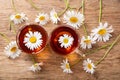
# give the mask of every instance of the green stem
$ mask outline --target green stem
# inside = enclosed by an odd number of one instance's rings
[[[4,34],[0,32],[0,34],[9,44],[10,41],[8,37]]]
[[[102,49],[104,49],[110,46],[112,44],[106,44],[108,45],[104,45],[96,49],[89,51],[91,52],[86,52],[85,54],[86,56],[90,54],[96,53],[98,51]]]
[[[82,0],[82,13],[84,16],[85,8],[85,2],[86,1]],[[83,20],[83,25],[82,26],[84,30],[84,32],[87,38],[88,33],[84,22]]]
[[[81,4],[77,11],[78,13],[82,7],[82,4]]]
[[[102,14],[102,0],[100,0],[99,5],[100,8],[99,13],[99,24],[101,22]]]
[[[69,0],[64,0],[66,6],[64,10],[60,13],[58,15],[59,17],[64,14],[67,10],[69,7],[70,9],[69,4]]]
[[[14,0],[12,0],[12,6],[15,12],[18,12],[15,6]]]
[[[110,44],[104,45],[96,49],[89,51],[91,52],[87,52],[86,51],[85,56],[95,53],[100,50],[103,49],[104,49],[112,45],[112,43]],[[80,59],[73,64],[70,66],[72,67],[80,62],[81,59]],[[82,56],[82,58],[83,58],[83,57]]]
[[[98,51],[102,49],[104,49],[110,46],[112,44],[106,44],[108,45],[104,45],[96,49],[89,51],[91,52],[86,52],[85,55],[86,56],[90,54],[96,53]],[[80,62],[81,59],[80,59],[73,64],[70,66],[72,67]],[[82,56],[82,58],[83,58],[83,57]]]
[[[30,56],[34,64],[36,63],[35,59],[31,53]]]
[[[84,8],[85,3],[84,5],[85,1],[83,0],[82,1],[82,14],[84,14],[84,12],[85,6]]]
[[[10,30],[14,29],[13,30],[16,35],[16,30],[14,25],[12,21],[10,21]]]
[[[97,66],[99,64],[105,59],[110,51],[119,39],[120,37],[120,33],[115,40],[110,46],[109,48],[105,53],[101,59],[97,62],[96,63],[95,65]]]
[[[34,9],[39,10],[39,8],[35,6],[35,5],[32,0],[28,0],[31,5]]]
[[[84,30],[85,35],[86,39],[88,34],[84,21],[82,26]]]

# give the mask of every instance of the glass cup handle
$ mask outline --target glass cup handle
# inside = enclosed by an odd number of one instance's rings
[[[82,51],[81,51],[77,48],[76,47],[75,53],[79,54],[81,57],[86,57],[85,54],[84,55]]]

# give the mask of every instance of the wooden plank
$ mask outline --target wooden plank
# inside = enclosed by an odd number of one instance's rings
[[[105,60],[98,66],[94,75],[89,74],[84,71],[82,67],[82,60],[76,65],[72,68],[74,74],[67,74],[63,73],[60,67],[60,64],[64,58],[64,57],[54,53],[55,52],[52,52],[49,45],[47,45],[44,51],[39,54],[36,58],[39,61],[43,61],[44,63],[43,70],[38,73],[33,73],[30,71],[28,71],[28,67],[32,65],[32,62],[28,54],[22,53],[20,57],[14,60],[8,59],[3,51],[5,46],[7,45],[7,43],[0,35],[0,80],[67,80],[65,79],[70,80],[119,80],[120,76],[120,42],[115,46]],[[26,23],[34,23],[34,20],[36,16],[39,12],[45,12],[49,13],[52,8],[54,8],[59,12],[65,8],[65,6],[63,0],[33,0],[36,5],[37,6],[42,10],[38,11],[31,7],[31,6],[28,2],[28,0],[15,0],[15,5],[17,9],[21,12],[22,12],[26,13],[29,19],[30,20]],[[113,37],[107,43],[111,43],[116,37],[119,33],[120,35],[120,0],[103,0],[103,15],[102,22],[106,22],[106,21],[111,25],[113,25],[114,30]],[[9,0],[0,0],[0,32],[1,32],[7,35],[11,40],[15,40],[15,36],[16,36],[14,33],[9,31],[9,22],[8,18],[11,14],[15,13],[11,6],[11,1]],[[90,34],[91,29],[92,29],[98,25],[99,2],[99,0],[86,0],[85,7],[85,22],[87,25],[87,29]],[[96,61],[101,57],[102,57],[106,49],[104,49],[94,54],[87,56],[91,59],[95,61]],[[57,27],[58,26],[51,23],[50,23],[44,26],[50,36],[51,31]],[[70,4],[74,7],[79,7],[81,3],[81,0],[70,0]],[[78,59],[80,57],[77,55],[73,55],[74,57],[74,59],[70,57],[71,61],[71,63]],[[84,35],[84,34],[82,26],[78,31],[80,36]],[[21,26],[19,25],[15,27],[18,29]],[[100,45],[105,44],[105,43],[98,43],[98,45]]]

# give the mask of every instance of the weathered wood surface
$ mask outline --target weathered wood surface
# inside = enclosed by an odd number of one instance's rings
[[[54,53],[51,51],[49,45],[47,45],[44,51],[35,58],[39,61],[43,61],[44,63],[43,70],[38,73],[34,73],[30,71],[28,71],[28,67],[32,65],[32,62],[28,54],[22,53],[20,57],[14,60],[8,59],[3,52],[4,48],[8,43],[0,36],[0,80],[120,80],[120,41],[110,52],[110,53],[104,61],[99,65],[97,67],[96,71],[94,75],[89,74],[84,71],[83,72],[82,63],[82,59],[81,62],[73,67],[72,68],[74,74],[67,74],[63,73],[60,67],[60,64],[64,58],[64,57]],[[15,5],[17,9],[21,12],[22,12],[26,13],[29,19],[30,20],[26,23],[34,23],[34,20],[37,14],[42,11],[49,13],[52,8],[54,8],[59,12],[65,8],[65,6],[63,0],[33,0],[36,5],[37,6],[42,10],[40,11],[38,11],[31,7],[31,6],[28,2],[28,0],[15,0]],[[107,43],[111,43],[116,37],[119,33],[120,35],[120,0],[103,0],[103,15],[102,22],[106,22],[106,20],[109,24],[113,25],[114,30],[113,37]],[[15,34],[9,31],[9,23],[8,16],[16,12],[11,8],[11,0],[0,0],[0,32],[1,32],[7,35],[11,40],[15,40]],[[87,25],[87,30],[90,32],[92,28],[93,28],[98,25],[98,20],[99,4],[99,0],[86,0],[85,7],[85,22]],[[107,49],[104,49],[100,51],[88,56],[90,59],[94,60],[94,62],[101,58],[106,50]],[[49,35],[53,29],[57,27],[57,25],[52,25],[54,24],[50,23],[45,26],[45,28]],[[70,4],[74,7],[79,8],[80,4],[81,4],[81,0],[70,0]],[[78,60],[79,56],[73,55],[70,58],[71,62],[74,62],[77,58]],[[78,31],[79,31],[80,37],[83,35],[84,35],[82,26]],[[99,46],[106,43],[99,43],[98,44]],[[18,28],[19,28],[19,26],[15,26]]]

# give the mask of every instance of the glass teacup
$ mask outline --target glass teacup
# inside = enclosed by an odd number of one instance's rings
[[[52,31],[50,39],[50,45],[53,51],[60,54],[65,55],[69,54],[75,51],[76,51],[77,47],[78,49],[79,41],[79,37],[75,30],[70,26],[64,25],[62,25],[60,26],[54,30]],[[68,46],[65,46],[67,44],[68,40],[63,40],[64,43],[65,41],[65,45],[63,43],[63,46],[61,42],[60,44],[60,36],[62,40],[62,37],[64,37],[64,35],[70,37],[72,40],[72,42],[68,42],[72,45]]]
[[[19,30],[16,38],[17,43],[19,48],[23,51],[30,54],[38,53],[42,51],[45,47],[47,43],[48,37],[48,35],[44,28],[42,26],[34,24],[29,24],[31,25],[26,25]],[[34,45],[36,41],[37,44],[35,45]],[[38,40],[38,43],[37,42]]]

